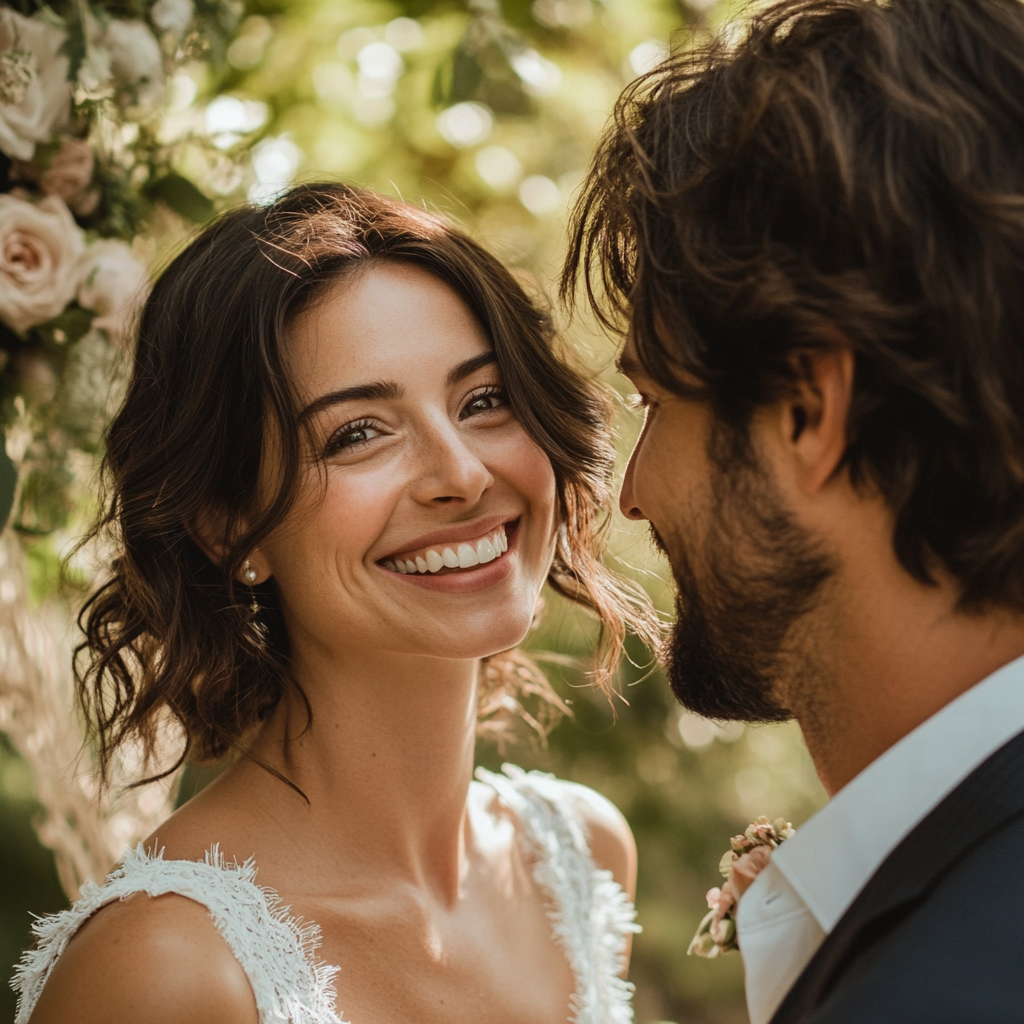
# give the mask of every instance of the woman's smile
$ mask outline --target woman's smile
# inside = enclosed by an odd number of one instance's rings
[[[519,521],[514,519],[480,533],[487,520],[446,531],[443,540],[432,541],[429,546],[422,544],[378,563],[392,576],[404,576],[406,581],[429,589],[451,593],[466,593],[485,589],[507,578],[514,568],[516,531]]]

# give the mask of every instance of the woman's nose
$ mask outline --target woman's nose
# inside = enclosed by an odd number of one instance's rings
[[[425,441],[419,462],[421,470],[413,486],[413,498],[423,504],[459,502],[474,505],[494,482],[492,474],[480,456],[466,441],[455,426],[434,430]]]

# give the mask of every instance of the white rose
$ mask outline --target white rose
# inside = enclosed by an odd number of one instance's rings
[[[128,21],[115,19],[110,22],[103,36],[103,46],[109,54],[111,72],[122,85],[132,89],[140,99],[148,103],[159,101],[163,87],[163,73],[162,56],[159,44],[150,29],[141,21]]]
[[[58,316],[73,298],[79,281],[79,258],[84,248],[82,233],[64,202],[56,196],[49,196],[34,204],[9,194],[0,194],[0,318],[18,332]]]
[[[109,52],[103,48],[101,41],[102,37],[95,33],[95,41],[91,40],[85,57],[78,71],[78,84],[88,92],[94,94],[99,94],[107,85],[111,77],[111,58]]]
[[[150,17],[154,25],[162,31],[169,32],[178,40],[182,37],[191,23],[194,13],[194,5],[193,0],[156,0],[150,11]]]
[[[33,157],[36,144],[49,141],[56,129],[66,122],[70,107],[69,60],[59,52],[65,40],[65,32],[43,21],[26,18],[9,9],[0,11],[0,61],[11,51],[19,50],[28,52],[32,72],[13,96],[14,102],[0,103],[0,150],[12,159],[29,160]]]
[[[106,331],[114,342],[120,344],[126,339],[137,304],[143,298],[149,283],[147,272],[124,241],[114,239],[102,239],[89,246],[80,261],[80,284],[78,290],[78,301],[80,305],[97,313],[92,325]]]

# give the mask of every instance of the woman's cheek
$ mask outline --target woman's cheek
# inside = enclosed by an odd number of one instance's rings
[[[548,504],[554,508],[556,482],[554,469],[548,456],[541,447],[523,432],[514,457],[514,478],[520,490],[532,501],[539,504]]]
[[[359,471],[336,475],[330,482],[317,516],[319,532],[327,545],[333,549],[340,564],[360,562],[386,527],[393,515],[397,498],[392,482],[378,474]]]
[[[519,436],[509,450],[505,478],[509,483],[525,500],[531,521],[529,529],[535,544],[543,546],[544,551],[543,558],[547,559],[553,552],[557,505],[555,473],[548,454],[520,428]]]

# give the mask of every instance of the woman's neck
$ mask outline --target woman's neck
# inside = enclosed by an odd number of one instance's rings
[[[366,656],[297,659],[293,672],[308,697],[313,713],[308,730],[305,706],[296,693],[288,694],[250,750],[253,759],[274,768],[304,793],[309,803],[279,782],[273,799],[299,831],[335,863],[343,850],[347,865],[403,877],[410,883],[431,889],[444,901],[455,900],[464,871],[467,834],[467,793],[472,774],[476,723],[478,662],[377,654]]]

